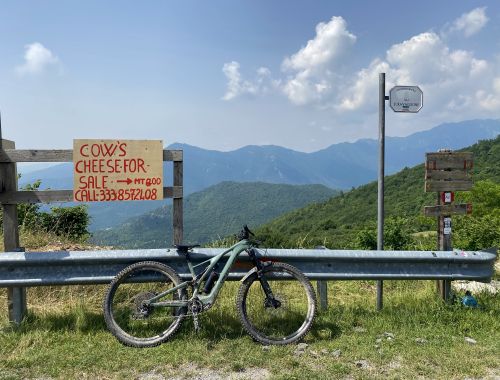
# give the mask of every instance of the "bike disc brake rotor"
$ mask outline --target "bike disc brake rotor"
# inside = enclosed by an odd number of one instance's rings
[[[134,302],[135,307],[132,314],[133,319],[146,319],[151,314],[152,308],[144,302],[150,299],[156,295],[156,293],[150,292],[141,292],[135,297]]]

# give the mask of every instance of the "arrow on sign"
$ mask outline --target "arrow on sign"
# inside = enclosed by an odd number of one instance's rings
[[[118,180],[115,182],[127,183],[127,185],[130,185],[132,183],[132,179],[128,178],[125,180]]]

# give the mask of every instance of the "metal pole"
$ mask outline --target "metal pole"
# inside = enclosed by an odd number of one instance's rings
[[[386,98],[385,93],[385,73],[379,73],[379,159],[378,182],[378,201],[377,224],[377,250],[384,250],[384,244],[383,235],[384,231],[384,187],[385,155],[385,102]],[[377,310],[381,310],[383,306],[383,281],[379,280],[377,283],[377,295],[376,306]]]

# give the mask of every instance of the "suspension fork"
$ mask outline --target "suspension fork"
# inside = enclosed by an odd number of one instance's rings
[[[266,296],[265,303],[265,307],[270,307],[277,308],[281,306],[281,302],[275,299],[274,295],[268,281],[265,277],[263,270],[266,267],[273,264],[270,262],[263,262],[257,258],[253,248],[247,251],[247,252],[252,262],[257,269],[257,274],[259,281]]]

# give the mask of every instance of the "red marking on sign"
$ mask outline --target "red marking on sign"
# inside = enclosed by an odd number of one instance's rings
[[[130,185],[132,182],[133,181],[129,178],[125,179],[127,180],[118,180],[115,182],[126,183],[128,184],[126,185]]]
[[[444,204],[448,204],[453,202],[454,200],[454,192],[441,192],[441,200]],[[448,194],[450,195],[447,195]]]

